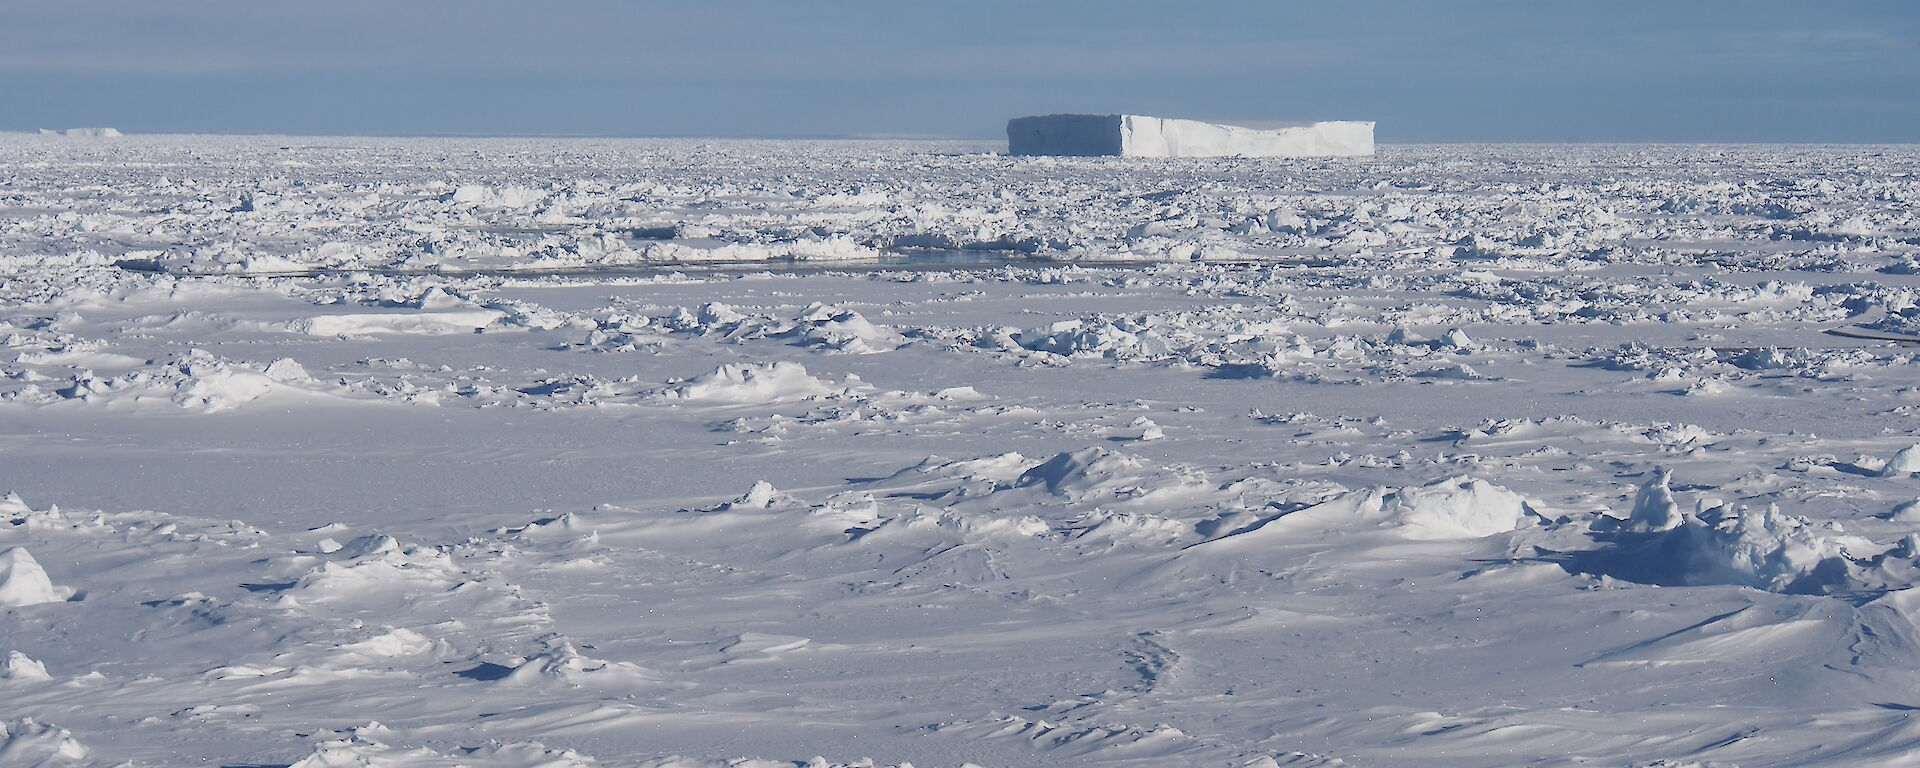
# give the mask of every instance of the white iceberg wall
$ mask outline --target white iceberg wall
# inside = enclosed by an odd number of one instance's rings
[[[1008,124],[1009,154],[1017,155],[1172,157],[1336,157],[1369,156],[1374,152],[1373,133],[1374,123],[1362,121],[1328,121],[1269,129],[1135,115],[1052,115],[1012,119]]]
[[[1128,115],[1121,118],[1121,141],[1124,155],[1143,157],[1214,157],[1218,156],[1275,157],[1367,156],[1373,154],[1373,123],[1360,121],[1320,122],[1271,130],[1187,120]]]

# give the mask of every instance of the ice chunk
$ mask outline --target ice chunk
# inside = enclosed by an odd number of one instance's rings
[[[64,591],[54,586],[46,572],[27,550],[16,547],[0,553],[0,605],[18,607],[65,601],[67,596]]]
[[[1329,121],[1267,128],[1133,115],[1092,115],[1064,114],[1016,118],[1008,122],[1009,153],[1015,155],[1123,156],[1144,157],[1340,157],[1373,155],[1373,122],[1358,121]]]
[[[30,717],[0,723],[0,764],[22,766],[57,765],[86,758],[88,750],[76,740],[68,730],[49,724],[37,722]]]
[[[1161,426],[1147,417],[1143,416],[1137,418],[1129,424],[1129,430],[1137,430],[1138,434],[1137,439],[1141,441],[1151,441],[1165,438],[1165,433]]]
[[[1691,545],[1689,582],[1701,584],[1736,584],[1783,592],[1806,592],[1844,576],[1847,539],[1826,533],[1803,517],[1786,514],[1771,506],[1761,510],[1722,511],[1700,525],[1676,529],[1690,533],[1685,539]]]
[[[1172,350],[1165,338],[1150,329],[1130,331],[1105,320],[1072,320],[1053,323],[1047,327],[1022,332],[1015,337],[1018,345],[1027,349],[1072,357],[1106,356],[1116,358],[1138,358],[1169,354]]]
[[[1440,341],[1441,346],[1462,351],[1471,351],[1477,349],[1479,345],[1473,340],[1461,329],[1456,328],[1448,331]]]
[[[1735,585],[1791,594],[1821,594],[1860,588],[1868,584],[1850,575],[1872,563],[1854,554],[1876,549],[1870,541],[1845,534],[1836,526],[1819,526],[1802,516],[1788,514],[1771,505],[1763,509],[1729,508],[1723,505],[1677,517],[1679,524],[1667,530],[1650,530],[1616,539],[1617,546],[1590,554],[1588,569],[1630,581],[1672,585]],[[1897,546],[1887,555],[1910,561],[1912,554]]]
[[[1670,471],[1662,466],[1642,486],[1637,493],[1628,524],[1633,531],[1665,531],[1679,527],[1683,521],[1682,513],[1669,487]]]
[[[0,679],[24,682],[49,681],[53,679],[45,668],[44,664],[18,651],[10,651],[4,666],[0,671]]]
[[[755,482],[746,494],[725,505],[725,510],[762,509],[769,509],[785,497],[777,488],[767,481],[761,480]]]
[[[1899,476],[1911,473],[1920,472],[1920,445],[1914,445],[1903,449],[1896,453],[1889,459],[1881,473],[1886,476]]]

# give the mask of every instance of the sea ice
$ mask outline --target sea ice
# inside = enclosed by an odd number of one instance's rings
[[[995,142],[169,137],[83,140],[0,134],[0,451],[0,550],[0,711],[5,765],[956,766],[1730,764],[1752,767],[1907,765],[1920,742],[1910,714],[1920,682],[1920,462],[1912,332],[1920,328],[1920,152],[1903,146],[1397,145],[1365,162],[1007,157]],[[1176,124],[1159,139],[1222,146]]]

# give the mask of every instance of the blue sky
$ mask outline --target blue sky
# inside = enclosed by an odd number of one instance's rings
[[[0,131],[101,125],[142,132],[778,136],[879,134],[996,137],[1009,116],[1053,112],[1124,112],[1217,119],[1373,119],[1381,141],[1920,141],[1920,3],[1913,0],[1593,0],[1589,2],[1478,0],[1326,0],[1322,2],[916,1],[329,0],[305,4],[214,0],[0,0]]]

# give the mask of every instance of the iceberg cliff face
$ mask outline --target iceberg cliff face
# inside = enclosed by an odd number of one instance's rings
[[[1017,118],[1008,122],[1009,153],[1014,155],[1123,156],[1146,157],[1333,157],[1373,155],[1373,123],[1364,121],[1333,121],[1267,128],[1131,115],[1052,115]]]
[[[1125,149],[1121,124],[1125,117],[1118,115],[1079,115],[1064,114],[1016,118],[1008,122],[1009,155],[1052,155],[1085,156],[1124,155]]]

